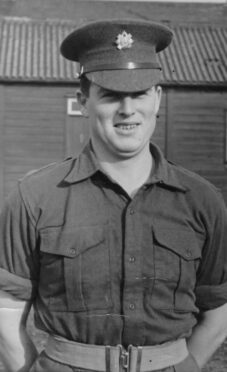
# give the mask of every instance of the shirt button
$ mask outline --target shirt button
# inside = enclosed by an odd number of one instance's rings
[[[129,258],[129,262],[132,263],[134,263],[136,259],[134,258],[136,257],[132,256]]]
[[[134,310],[135,308],[135,306],[132,302],[130,305],[129,303],[129,308],[130,310]]]
[[[136,211],[132,208],[131,207],[129,211],[130,215],[133,215],[135,212]]]
[[[70,251],[71,254],[74,255],[76,254],[76,249],[75,248],[71,248]]]

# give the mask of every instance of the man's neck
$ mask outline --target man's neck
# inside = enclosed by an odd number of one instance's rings
[[[103,170],[109,177],[120,185],[132,198],[138,190],[148,179],[151,173],[153,165],[153,159],[150,151],[146,151],[138,156],[132,158],[115,160],[116,161],[107,161],[99,159],[100,165]]]

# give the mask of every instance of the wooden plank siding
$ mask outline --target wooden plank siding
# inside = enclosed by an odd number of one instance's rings
[[[209,180],[221,189],[227,202],[227,170],[225,162],[225,112],[227,108],[227,96],[226,92],[199,91],[193,91],[169,90],[168,94],[171,96],[171,123],[172,129],[171,142],[168,144],[171,149],[168,157],[175,162],[198,173]]]
[[[158,115],[157,120],[155,131],[153,135],[152,139],[161,149],[165,154],[166,150],[166,122],[167,118],[166,116],[167,110],[166,91],[165,93],[163,90],[161,103]]]
[[[32,169],[41,167],[46,164],[60,160],[64,158],[65,148],[64,150],[65,136],[64,126],[65,118],[65,96],[68,92],[69,88],[63,87],[22,86],[10,85],[5,87],[5,111],[4,134],[4,196],[6,196],[15,184],[16,180]]]
[[[4,115],[5,117],[4,104],[5,101],[4,96],[4,86],[0,86],[0,208],[2,204],[4,197]]]

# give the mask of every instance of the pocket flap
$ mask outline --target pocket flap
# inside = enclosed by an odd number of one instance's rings
[[[47,253],[54,255],[58,255],[68,257],[75,257],[90,248],[92,248],[100,244],[105,241],[104,226],[82,226],[81,228],[75,228],[65,229],[61,227],[55,228],[50,228],[46,229],[41,232],[41,251]]]
[[[189,230],[185,229],[178,230],[173,228],[166,228],[157,226],[153,228],[154,237],[154,241],[156,241],[159,245],[164,247],[172,251],[186,260],[193,260],[201,257],[201,243],[194,232]]]

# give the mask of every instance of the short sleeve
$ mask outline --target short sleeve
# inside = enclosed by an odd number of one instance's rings
[[[0,215],[0,289],[5,291],[13,295],[20,300],[30,300],[34,295],[38,283],[39,263],[39,259],[36,247],[36,229],[34,223],[30,217],[22,198],[19,186],[19,183],[18,186],[10,195],[7,199]]]
[[[197,280],[197,285],[195,290],[197,307],[204,311],[216,308],[226,303],[227,303],[227,211],[224,200],[218,193],[214,200],[210,201],[210,206],[204,220],[206,227],[207,234],[202,254],[202,259]]]

